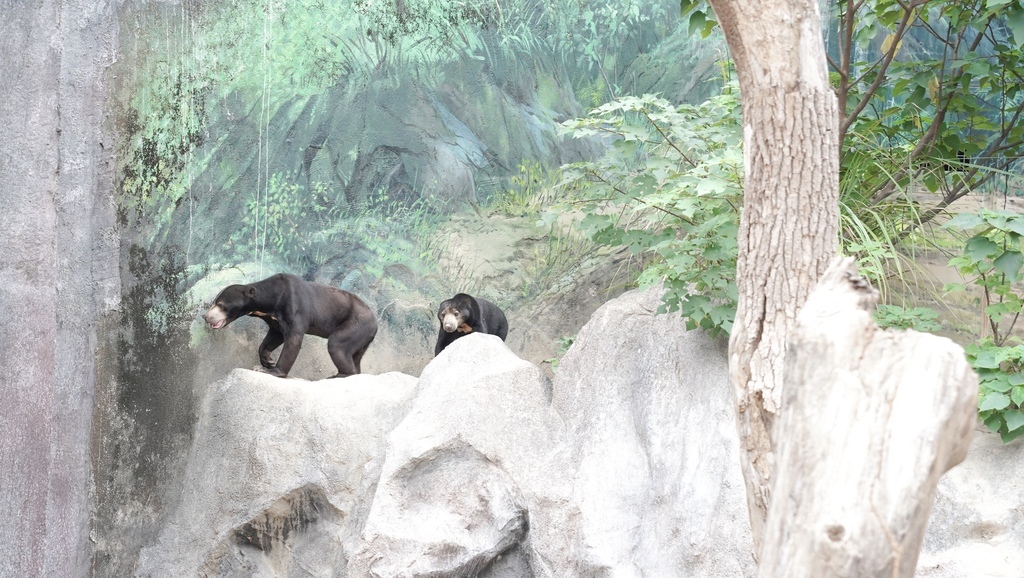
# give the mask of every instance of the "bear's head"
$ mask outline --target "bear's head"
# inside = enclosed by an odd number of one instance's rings
[[[213,306],[202,316],[207,324],[214,330],[222,328],[236,319],[253,311],[253,302],[256,291],[255,287],[242,285],[230,285],[220,292],[214,301]]]
[[[453,298],[442,302],[438,310],[438,318],[444,331],[448,333],[454,332],[457,330],[462,333],[469,333],[473,331],[470,325],[472,318],[472,309],[465,296],[461,294]]]

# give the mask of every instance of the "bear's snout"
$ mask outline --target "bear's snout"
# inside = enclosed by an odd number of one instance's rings
[[[227,317],[223,310],[218,306],[214,306],[202,316],[211,329],[215,330],[223,327],[227,321]]]
[[[457,316],[449,314],[444,316],[442,320],[442,326],[445,332],[450,333],[454,332],[459,325],[459,320]]]

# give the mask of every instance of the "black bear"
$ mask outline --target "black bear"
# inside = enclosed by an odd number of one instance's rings
[[[440,304],[437,315],[441,325],[435,348],[435,356],[451,343],[457,339],[469,333],[478,332],[495,335],[503,340],[507,337],[508,327],[505,315],[501,309],[487,300],[460,293]]]
[[[360,360],[377,333],[377,321],[371,308],[352,293],[333,287],[306,281],[294,275],[277,274],[265,279],[248,285],[230,285],[221,291],[203,317],[212,329],[220,329],[241,316],[247,315],[261,318],[269,325],[268,333],[259,347],[259,359],[265,373],[281,377],[287,376],[297,358],[305,333],[327,338],[328,351],[339,372],[334,377],[345,377],[360,373]],[[276,363],[271,358],[271,353],[283,344],[283,349]]]

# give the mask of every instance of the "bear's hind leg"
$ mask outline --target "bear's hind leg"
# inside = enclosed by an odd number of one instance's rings
[[[359,373],[359,365],[353,351],[359,346],[353,343],[353,337],[352,332],[347,332],[342,329],[332,333],[328,340],[328,350],[331,357],[339,372],[331,377],[347,377]],[[365,351],[365,345],[360,353]]]
[[[355,366],[357,374],[361,372],[361,360],[369,346],[369,343],[353,355],[353,359]]]
[[[377,329],[375,321],[371,318],[372,323],[361,325],[350,323],[340,328],[330,335],[328,339],[328,351],[333,361],[338,369],[338,373],[334,377],[346,377],[361,373],[361,359],[375,336]]]

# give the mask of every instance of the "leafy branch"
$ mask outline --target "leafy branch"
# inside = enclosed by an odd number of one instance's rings
[[[697,106],[675,106],[657,96],[625,97],[598,107],[588,117],[562,123],[565,130],[575,138],[600,137],[609,145],[605,154],[596,160],[563,166],[561,188],[572,193],[566,203],[548,218],[555,218],[558,213],[582,213],[581,228],[596,243],[613,247],[625,247],[650,263],[637,280],[642,284],[661,283],[665,288],[663,310],[681,312],[689,328],[702,328],[713,334],[729,332],[735,312],[736,289],[734,283],[737,233],[742,179],[738,91],[733,90]]]
[[[1024,263],[1021,242],[1024,237],[1024,215],[1005,211],[984,210],[977,213],[961,213],[947,223],[946,227],[974,233],[966,242],[963,254],[950,261],[971,283],[982,290],[983,317],[989,334],[965,348],[969,360],[980,377],[979,416],[991,430],[1000,433],[1004,442],[1008,442],[1024,434],[1024,347],[1013,333],[1024,305],[1024,293],[1014,284],[1022,279],[1021,272]],[[964,291],[963,285],[948,285],[946,291]]]

